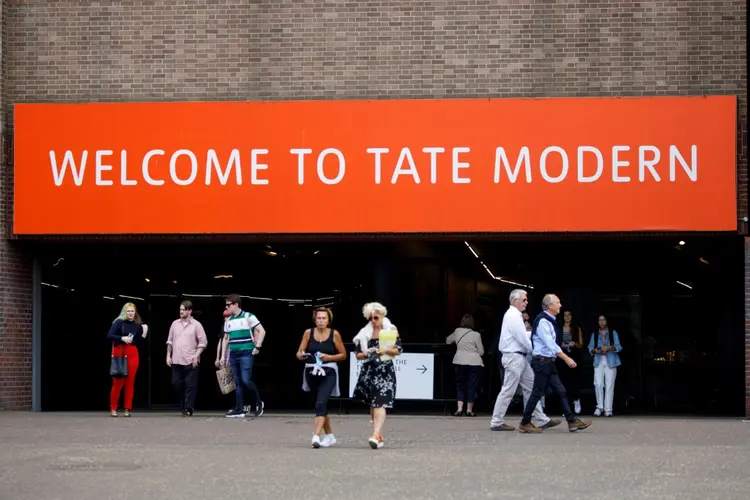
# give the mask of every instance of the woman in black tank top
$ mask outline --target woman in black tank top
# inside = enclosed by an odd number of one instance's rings
[[[297,353],[297,359],[306,362],[303,377],[303,390],[310,391],[315,399],[316,415],[314,421],[314,432],[312,440],[312,448],[328,447],[337,443],[332,431],[327,409],[328,400],[332,395],[339,396],[338,372],[337,363],[346,359],[346,351],[339,333],[331,328],[333,315],[331,310],[326,308],[316,308],[313,313],[313,317],[316,327],[305,331]]]

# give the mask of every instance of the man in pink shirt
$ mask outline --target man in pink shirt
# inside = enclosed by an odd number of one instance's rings
[[[207,338],[203,327],[200,322],[192,317],[192,302],[186,300],[181,303],[179,312],[180,318],[174,321],[170,328],[167,343],[167,365],[172,367],[172,383],[179,395],[182,412],[183,416],[193,416],[198,384],[198,367],[201,355],[207,345]]]

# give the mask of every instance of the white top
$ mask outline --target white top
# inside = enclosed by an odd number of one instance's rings
[[[530,334],[525,327],[521,311],[512,304],[504,315],[501,330],[501,334],[499,344],[499,350],[504,353],[509,353],[520,352],[528,354],[532,352],[532,346],[530,338]]]

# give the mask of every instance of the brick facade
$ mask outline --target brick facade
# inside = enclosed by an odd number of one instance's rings
[[[0,167],[0,181],[0,410],[27,409],[31,406],[32,354],[31,316],[32,298],[31,257],[16,244],[7,239],[11,229],[12,211],[12,192],[13,178],[8,157],[9,152],[7,123],[10,118],[5,94],[6,58],[5,43],[1,43],[0,56],[1,65],[0,92]],[[6,41],[6,6],[4,2],[0,10],[0,40]]]
[[[713,2],[690,0],[641,2],[508,0],[504,2],[375,0],[371,1],[289,1],[199,0],[95,2],[80,1],[4,0],[3,102],[28,102],[201,100],[358,99],[471,97],[610,96],[736,94],[740,96],[738,216],[747,216],[746,1],[740,0]],[[3,305],[27,298],[26,264],[21,263]],[[2,262],[15,252],[4,243],[0,247]],[[6,328],[0,322],[0,338],[16,338]],[[6,196],[12,165],[6,161]],[[4,284],[8,272],[5,263],[0,269]],[[9,108],[2,117],[13,119]]]

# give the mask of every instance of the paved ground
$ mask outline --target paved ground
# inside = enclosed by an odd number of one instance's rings
[[[129,419],[112,419],[106,414],[0,413],[0,500],[120,500],[245,498],[285,500],[362,499],[476,499],[481,498],[714,499],[750,499],[750,424],[737,420],[629,418],[597,419],[589,430],[571,435],[563,426],[540,435],[489,432],[489,418],[394,417],[387,422],[386,448],[374,451],[365,445],[369,433],[367,416],[334,417],[338,447],[316,450],[310,449],[311,417],[266,415],[258,419],[228,419],[215,415],[197,415],[189,420],[169,414],[142,414]]]

